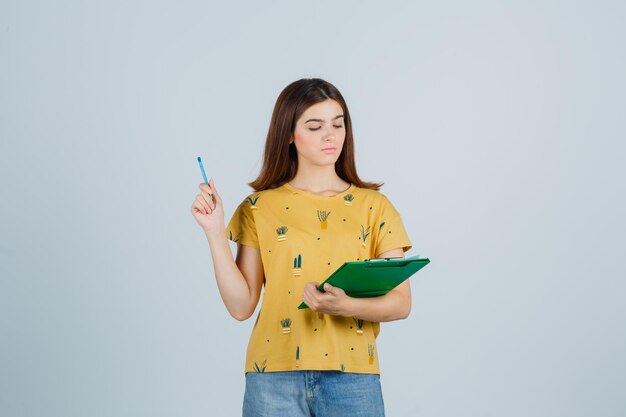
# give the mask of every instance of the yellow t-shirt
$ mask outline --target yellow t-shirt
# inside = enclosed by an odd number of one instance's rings
[[[317,313],[309,309],[298,309],[305,284],[312,281],[322,282],[346,261],[358,261],[374,258],[386,251],[402,247],[406,253],[412,246],[399,213],[385,196],[378,191],[360,188],[353,184],[342,193],[332,196],[319,196],[296,188],[287,183],[279,187],[250,194],[236,209],[226,229],[228,238],[243,245],[259,248],[265,277],[262,304],[248,344],[245,372],[265,372],[299,370],[338,370],[346,372],[380,374],[375,340],[379,332],[379,323]]]

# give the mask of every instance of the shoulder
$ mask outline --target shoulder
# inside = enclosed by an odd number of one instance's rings
[[[284,187],[276,187],[278,188],[269,189],[258,191],[254,191],[244,196],[239,205],[245,208],[253,208],[261,207],[273,201],[279,200],[285,193]]]
[[[390,203],[388,198],[385,194],[380,191],[376,190],[361,188],[357,187],[353,192],[354,197],[359,197],[366,201],[378,204],[388,204]]]
[[[399,213],[386,194],[380,191],[368,189],[358,188],[355,191],[355,198],[361,198],[364,206],[382,216],[394,216]]]

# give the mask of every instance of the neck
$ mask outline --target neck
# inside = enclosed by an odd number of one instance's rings
[[[339,177],[335,171],[334,165],[330,165],[328,166],[299,166],[298,170],[294,178],[289,183],[295,187],[307,191],[316,192],[333,191],[340,192],[348,188],[350,184]]]

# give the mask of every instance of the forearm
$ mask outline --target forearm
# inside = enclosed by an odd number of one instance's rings
[[[373,322],[384,322],[397,320],[407,318],[411,309],[411,301],[410,297],[403,296],[401,292],[392,291],[383,296],[367,298],[348,298],[346,312],[346,316]]]
[[[206,234],[212,257],[216,280],[220,295],[227,309],[232,316],[239,320],[244,320],[250,316],[250,310],[253,310],[253,297],[250,291],[247,281],[235,262],[224,230],[223,229],[216,233]]]

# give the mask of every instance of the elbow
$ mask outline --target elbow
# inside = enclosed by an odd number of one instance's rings
[[[404,310],[402,311],[397,313],[397,315],[389,321],[402,320],[407,319],[410,314],[410,310]]]
[[[388,305],[386,310],[382,317],[377,320],[383,322],[400,320],[408,318],[411,312],[411,299],[409,298],[399,297]]]
[[[230,315],[235,319],[238,321],[242,322],[250,318],[253,312],[240,310],[242,311],[229,311]]]
[[[399,319],[407,319],[409,316],[411,312],[412,307],[411,305],[411,301],[409,300],[405,303],[404,304],[402,310],[401,308]]]
[[[242,322],[246,320],[248,317],[244,316],[246,315],[236,314],[231,314],[232,317],[238,321]]]
[[[402,320],[408,318],[410,314],[411,310],[411,306],[410,302],[408,303],[400,303],[391,311],[389,311],[386,317],[381,319],[380,321],[391,321]]]

